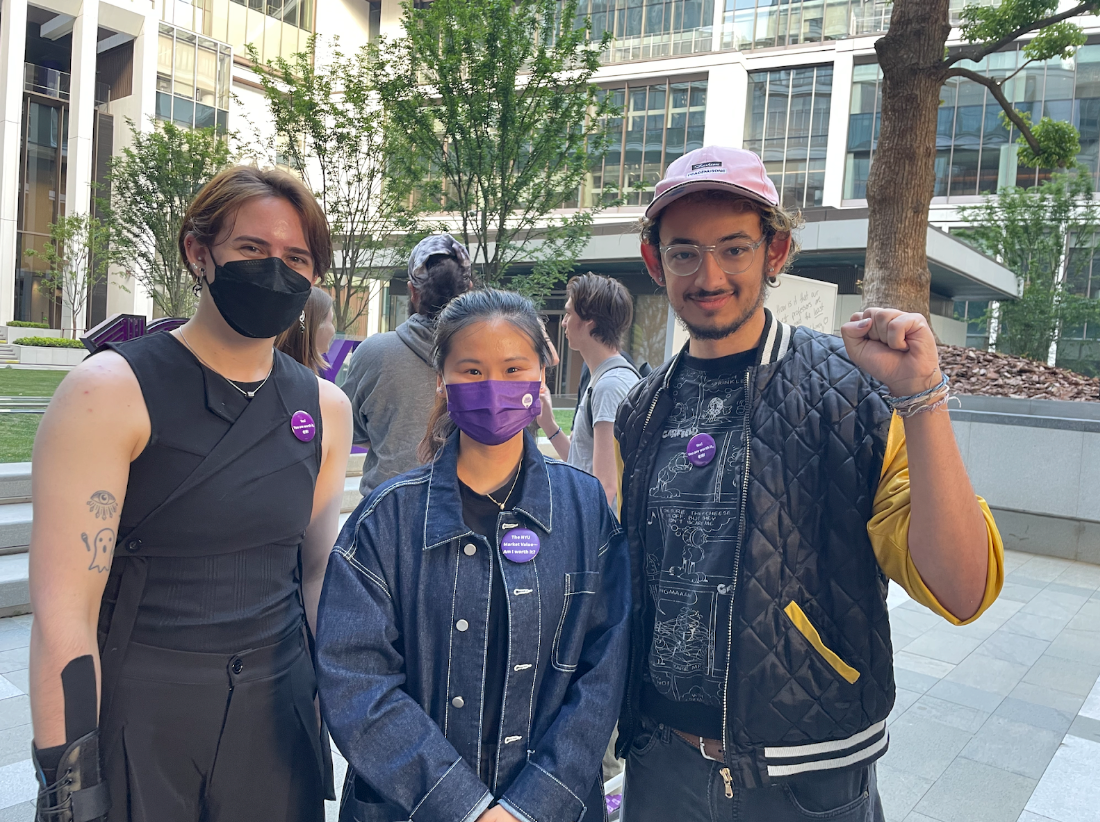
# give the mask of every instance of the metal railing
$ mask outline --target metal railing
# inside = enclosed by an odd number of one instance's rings
[[[28,62],[24,64],[24,91],[68,102],[70,98],[71,73],[42,66]],[[100,106],[107,104],[110,99],[110,87],[107,83],[95,82],[94,87],[94,99],[95,105]]]

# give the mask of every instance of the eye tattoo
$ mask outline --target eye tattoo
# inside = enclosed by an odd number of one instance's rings
[[[111,554],[115,541],[115,533],[113,529],[105,528],[99,531],[90,543],[87,533],[82,533],[81,538],[86,548],[92,555],[88,570],[95,570],[102,573],[109,572],[111,564]]]
[[[94,515],[98,519],[108,520],[115,515],[118,509],[118,505],[115,496],[106,490],[101,490],[94,493],[87,502],[88,508]]]

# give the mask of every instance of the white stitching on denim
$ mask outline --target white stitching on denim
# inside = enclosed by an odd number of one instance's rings
[[[587,809],[585,803],[575,794],[559,780],[543,768],[536,762],[531,761],[530,764],[543,773],[568,793],[581,804],[582,808],[581,818],[583,818]]]
[[[387,585],[382,577],[368,569],[351,554],[345,554],[341,553],[345,560],[380,588],[392,602],[393,598]]]
[[[449,713],[451,705],[451,691],[450,686],[453,655],[453,638],[454,630],[449,632],[448,660],[445,697],[445,710],[443,730],[446,737],[449,727]],[[451,625],[455,625],[455,604],[457,600],[457,594],[460,558],[456,543],[454,582],[452,597],[452,604]]]
[[[541,656],[542,620],[541,597],[541,588],[537,562],[537,558],[530,563],[534,573],[536,590],[536,603],[538,608],[537,615],[537,645],[535,658],[537,666],[537,661]],[[529,704],[528,733],[530,734],[533,727],[533,710],[535,699],[535,689],[538,679],[536,666],[536,675],[532,677]]]
[[[489,805],[491,805],[493,798],[491,792],[487,791],[486,792],[463,818],[462,822],[475,822],[476,819],[479,818],[484,811],[482,811],[475,816],[479,806],[484,802],[487,796],[489,799]]]
[[[519,805],[513,798],[506,796],[501,798],[509,806],[514,808],[525,816],[529,822],[537,822],[537,818],[524,808]]]
[[[428,791],[417,804],[410,813],[410,818],[414,816],[430,795],[442,782],[459,764],[463,762],[461,757],[455,762],[454,762]]]
[[[418,477],[418,478],[397,482],[390,486],[380,493],[370,506],[364,510],[357,522],[357,527],[361,524],[364,519],[373,513],[381,502],[383,500],[398,489],[414,485],[424,484],[428,479],[428,477]]]
[[[491,610],[491,599],[492,581],[497,558],[491,548],[487,552],[489,563],[489,594],[486,598],[485,607],[485,623],[486,627],[483,648],[482,674],[480,688],[479,711],[477,741],[477,760],[480,764],[481,757],[483,736],[485,703],[485,689],[489,634],[488,627]],[[502,703],[501,719],[503,722],[503,705]],[[495,780],[495,766],[494,768],[494,784]]]

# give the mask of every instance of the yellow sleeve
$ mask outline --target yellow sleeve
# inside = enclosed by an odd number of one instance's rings
[[[978,502],[986,522],[988,543],[988,570],[984,596],[976,614],[965,621],[960,620],[941,605],[925,584],[911,558],[908,543],[911,508],[907,450],[902,419],[895,414],[891,422],[881,477],[874,499],[872,516],[867,528],[874,553],[883,572],[906,591],[910,597],[955,625],[969,624],[975,620],[995,601],[1001,590],[1004,579],[1004,557],[1002,540],[987,503],[979,495]]]

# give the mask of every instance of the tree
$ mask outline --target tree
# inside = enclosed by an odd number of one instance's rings
[[[941,87],[951,77],[962,77],[984,86],[1020,136],[1019,161],[1024,164],[1048,168],[1071,167],[1080,148],[1076,131],[1071,125],[1044,117],[1038,124],[1014,109],[1003,90],[1004,79],[985,76],[966,66],[1010,45],[1026,33],[1039,32],[1022,49],[1028,62],[1071,56],[1086,41],[1080,27],[1070,22],[1071,17],[1100,10],[1100,0],[1086,0],[1059,12],[1059,0],[1003,0],[998,7],[968,5],[963,11],[962,37],[967,44],[949,54],[945,46],[950,32],[949,0],[894,0],[889,32],[874,44],[883,76],[880,132],[867,186],[869,229],[863,288],[863,306],[882,305],[927,314],[930,279],[925,250],[929,206],[934,190],[937,116]]]
[[[49,240],[41,251],[29,249],[24,253],[29,257],[42,259],[49,269],[41,275],[40,288],[43,294],[51,299],[60,294],[64,313],[68,314],[70,321],[69,330],[73,338],[85,329],[91,290],[106,281],[109,267],[117,256],[111,245],[111,233],[108,227],[96,217],[86,213],[63,216],[49,226]]]
[[[1016,274],[1022,293],[1017,301],[1001,303],[996,342],[997,350],[1046,362],[1061,330],[1089,321],[1100,321],[1100,302],[1073,293],[1074,281],[1087,271],[1092,256],[1100,242],[1100,202],[1093,201],[1091,175],[1060,173],[1036,188],[1005,188],[979,205],[961,209],[961,217],[972,225],[961,235],[981,251],[995,257]]]
[[[189,317],[194,310],[193,280],[179,254],[177,242],[178,232],[185,213],[199,190],[232,161],[227,138],[211,129],[193,130],[165,122],[155,123],[152,130],[144,132],[129,120],[132,144],[111,160],[110,175],[111,202],[103,204],[106,221],[111,224],[116,236],[119,262],[144,288],[166,317]]]
[[[393,174],[421,182],[422,197],[434,198],[440,211],[451,215],[486,284],[500,284],[514,262],[531,262],[533,270],[511,286],[539,298],[572,269],[589,236],[593,216],[608,203],[602,192],[595,192],[596,204],[561,217],[553,212],[572,206],[588,174],[607,149],[606,119],[618,112],[611,99],[591,83],[611,35],[591,43],[589,22],[575,28],[577,0],[437,0],[425,9],[406,4],[404,38],[376,46],[375,87],[394,128]]]
[[[259,142],[273,159],[292,168],[314,192],[328,217],[335,247],[335,260],[331,275],[336,329],[345,333],[369,308],[371,283],[389,275],[394,267],[404,266],[412,242],[419,238],[410,178],[388,174],[388,141],[391,124],[372,96],[371,75],[372,52],[365,48],[353,55],[343,54],[336,40],[326,62],[317,64],[317,37],[313,37],[308,51],[268,62],[260,77],[275,126],[275,138]],[[259,66],[259,55],[249,46],[250,58]]]

